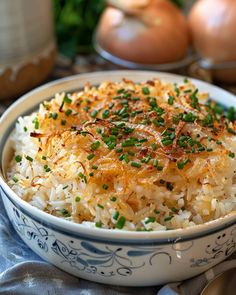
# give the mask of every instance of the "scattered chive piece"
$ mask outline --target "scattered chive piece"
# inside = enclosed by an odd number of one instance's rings
[[[18,155],[15,156],[15,160],[17,163],[21,162],[22,158],[22,156]]]
[[[184,167],[184,163],[181,161],[180,160],[177,164],[178,169],[182,170]]]
[[[61,119],[63,120],[61,120],[61,125],[64,126],[66,125],[66,120]]]
[[[72,101],[67,95],[67,93],[64,97],[63,101],[68,104],[71,104],[72,102]]]
[[[207,151],[208,152],[212,152],[214,150],[211,148],[207,148],[206,152]]]
[[[137,162],[131,162],[131,166],[138,168],[142,167],[141,166],[141,164]]]
[[[157,149],[157,145],[154,143],[150,144],[150,145],[153,151],[155,151]]]
[[[63,216],[66,217],[70,217],[71,216],[68,210],[67,209],[63,209],[60,211]]]
[[[56,113],[52,113],[52,117],[55,121],[58,117],[58,114],[55,112]]]
[[[102,185],[103,189],[107,190],[109,187],[107,184],[103,184],[103,187]]]
[[[75,200],[76,202],[80,202],[81,198],[78,196],[76,196]]]
[[[71,116],[69,115],[73,112],[72,111],[71,109],[67,109],[65,113],[66,116]]]
[[[216,144],[221,145],[222,143],[222,142],[218,140],[217,139]]]
[[[105,119],[107,119],[109,117],[110,111],[109,110],[105,110],[102,114],[102,118]]]
[[[124,227],[126,220],[124,216],[121,216],[118,220],[116,224],[116,228],[118,229],[122,229]]]
[[[104,206],[100,204],[97,204],[98,207],[102,209],[104,209]]]
[[[28,132],[26,131],[28,130],[26,126],[24,126],[24,132]]]
[[[99,141],[95,141],[95,142],[91,144],[91,150],[95,150],[99,148],[100,144],[100,142]]]
[[[156,221],[156,218],[154,217],[149,217],[145,220],[145,224],[152,223]]]
[[[117,220],[119,216],[119,211],[115,211],[112,217],[113,217],[114,220]]]
[[[172,212],[177,213],[178,211],[179,210],[174,207],[172,207],[171,210]]]
[[[98,168],[98,166],[97,165],[93,165],[92,168],[92,169],[97,170]]]
[[[113,196],[109,199],[113,202],[114,202],[118,199],[117,198]]]
[[[89,174],[90,177],[94,176],[94,174],[95,173],[91,172]]]
[[[164,217],[164,221],[170,221],[173,217],[174,216],[169,216],[165,218]]]
[[[129,150],[128,149],[128,154],[132,156],[136,155],[135,154],[133,151]]]
[[[98,111],[97,110],[93,110],[91,114],[92,119],[93,118],[97,118],[96,117],[98,113]]]
[[[42,159],[45,160],[46,160],[46,156],[42,156]]]
[[[230,156],[228,157],[234,158],[235,157],[235,153],[231,152],[230,151],[228,155]]]
[[[69,187],[67,186],[69,185],[65,185],[63,188],[63,190]]]
[[[124,151],[123,150],[122,148],[119,148],[115,150],[116,153],[120,153]]]
[[[142,89],[142,93],[146,95],[149,95],[150,93],[150,91],[148,87],[143,87]]]
[[[168,100],[168,104],[171,105],[173,105],[174,101],[174,97],[173,96],[169,96]]]
[[[17,177],[15,176],[14,177],[13,175],[12,180],[16,183],[19,181]]]
[[[160,211],[156,209],[154,211],[155,214],[160,214]]]
[[[168,138],[165,138],[161,140],[162,144],[165,146],[171,145],[173,142],[173,140]]]
[[[95,226],[99,228],[103,227],[102,226],[102,222],[100,221],[99,221],[95,223]]]
[[[186,83],[190,82],[189,81],[188,78],[184,78],[183,82]]]
[[[25,158],[31,162],[33,162],[33,158],[29,157],[31,156],[25,156],[27,157]]]
[[[90,160],[94,158],[95,156],[95,154],[89,154],[87,157],[88,160]]]

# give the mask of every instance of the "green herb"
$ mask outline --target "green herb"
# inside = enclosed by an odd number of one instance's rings
[[[100,146],[100,142],[98,141],[94,141],[96,142],[92,143],[90,147],[91,147],[91,151],[92,149],[93,151],[98,149]]]
[[[98,166],[97,165],[93,165],[92,168],[92,169],[97,170],[98,168]]]
[[[15,156],[15,161],[18,163],[22,161],[22,156],[18,155]]]
[[[164,217],[164,221],[170,221],[173,217],[174,216],[169,216],[165,218]]]
[[[145,220],[145,224],[147,224],[152,223],[156,221],[156,218],[154,217],[149,217]]]
[[[115,150],[116,153],[120,153],[123,152],[123,148],[119,148]]]
[[[80,202],[81,198],[78,196],[75,197],[75,202]]]
[[[151,143],[150,145],[153,151],[155,151],[157,149],[157,145],[155,143]]]
[[[33,162],[33,158],[29,157],[31,156],[25,156],[27,157],[25,158],[31,162]]]
[[[105,110],[102,114],[102,118],[105,119],[107,119],[109,117],[110,111],[109,110]]]
[[[100,204],[97,204],[98,207],[102,209],[104,209],[104,206]]]
[[[71,109],[67,109],[65,113],[66,116],[70,116],[72,112],[72,110]]]
[[[93,110],[91,114],[92,119],[93,118],[97,118],[96,117],[98,113],[98,111],[97,110]]]
[[[177,213],[178,211],[178,209],[174,207],[172,207],[171,210],[172,212]]]
[[[65,185],[63,188],[64,191],[67,187],[68,189],[68,185]]]
[[[99,228],[103,227],[102,226],[102,222],[100,221],[99,221],[95,223],[95,226]]]
[[[61,214],[65,217],[70,217],[71,215],[68,210],[63,208],[60,212],[61,212]]]
[[[28,132],[26,131],[28,130],[26,126],[24,126],[24,132]]]
[[[150,91],[148,87],[143,87],[142,89],[142,93],[146,95],[149,95],[150,93]]]
[[[189,113],[183,115],[182,120],[186,122],[194,122],[196,118],[196,117],[193,113],[189,112]]]
[[[172,144],[173,142],[173,140],[168,138],[165,138],[161,140],[161,141],[164,146],[168,146]]]
[[[94,176],[94,174],[95,173],[91,172],[89,174],[90,177]]]
[[[71,104],[72,103],[72,99],[70,99],[67,95],[67,93],[64,97],[63,101],[68,104]]]
[[[117,229],[122,229],[124,227],[126,220],[127,219],[123,216],[121,216],[118,220],[115,226],[116,226]]]
[[[46,160],[46,156],[42,156],[42,159],[45,160]]]
[[[113,202],[114,202],[118,199],[117,198],[113,196],[109,199]]]
[[[87,179],[85,175],[81,172],[77,175],[79,175],[79,177],[83,180],[81,181],[87,183]]]
[[[15,176],[14,177],[13,175],[12,180],[16,183],[19,181],[17,177]]]
[[[155,214],[160,214],[160,211],[156,209],[154,211]]]
[[[235,158],[235,153],[231,152],[230,151],[228,155],[230,156],[228,157]]]
[[[137,162],[131,162],[131,166],[138,168],[142,167],[141,166],[141,164]]]
[[[95,156],[95,154],[89,154],[87,157],[88,160],[90,160],[94,158]]]
[[[114,220],[117,220],[119,216],[119,211],[115,211],[112,217],[113,217]]]
[[[64,126],[66,125],[66,120],[62,119],[61,121],[61,125]]]
[[[174,97],[173,96],[169,96],[168,100],[168,104],[171,105],[173,105],[174,101]]]
[[[109,187],[107,184],[103,184],[103,187],[102,185],[103,189],[107,190]]]
[[[236,135],[236,131],[235,131],[231,128],[228,127],[227,130],[230,134]]]

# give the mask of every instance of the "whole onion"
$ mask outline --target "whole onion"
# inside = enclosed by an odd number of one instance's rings
[[[194,47],[198,54],[204,58],[208,59],[213,63],[220,63],[230,61],[236,61],[236,0],[200,0],[195,3],[190,12],[188,20]],[[213,72],[216,78],[224,82],[232,82],[236,81],[236,72],[233,68],[229,70],[218,70]]]
[[[158,64],[172,62],[179,60],[185,57],[189,44],[187,24],[185,18],[177,7],[168,0],[148,0],[146,6],[140,8],[134,0],[137,6],[127,6],[128,1],[122,10],[109,7],[104,11],[99,24],[97,34],[99,44],[107,51],[116,56],[125,60],[141,63],[150,64],[154,63]]]

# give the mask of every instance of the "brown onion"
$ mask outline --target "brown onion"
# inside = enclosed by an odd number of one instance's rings
[[[194,47],[198,54],[203,57],[208,59],[213,63],[219,63],[229,61],[236,61],[236,4],[235,0],[199,0],[193,7],[190,12],[189,21],[190,32],[193,40]],[[232,82],[236,81],[236,71],[233,69],[229,70],[218,70],[213,72],[216,79],[226,82]]]
[[[148,64],[155,63],[159,64],[177,61],[185,57],[188,47],[188,35],[187,22],[179,9],[173,4],[167,0],[150,0],[147,6],[140,9],[136,6],[134,11],[131,6],[127,15],[127,7],[122,11],[115,8],[108,7],[104,12],[99,23],[97,34],[99,43],[105,50],[118,57],[129,61]]]

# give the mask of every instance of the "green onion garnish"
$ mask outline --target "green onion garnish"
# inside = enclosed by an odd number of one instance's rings
[[[126,220],[127,219],[123,216],[121,216],[118,220],[116,224],[116,228],[118,229],[122,229],[124,227]]]
[[[18,163],[22,161],[22,156],[18,155],[15,156],[15,161]]]

